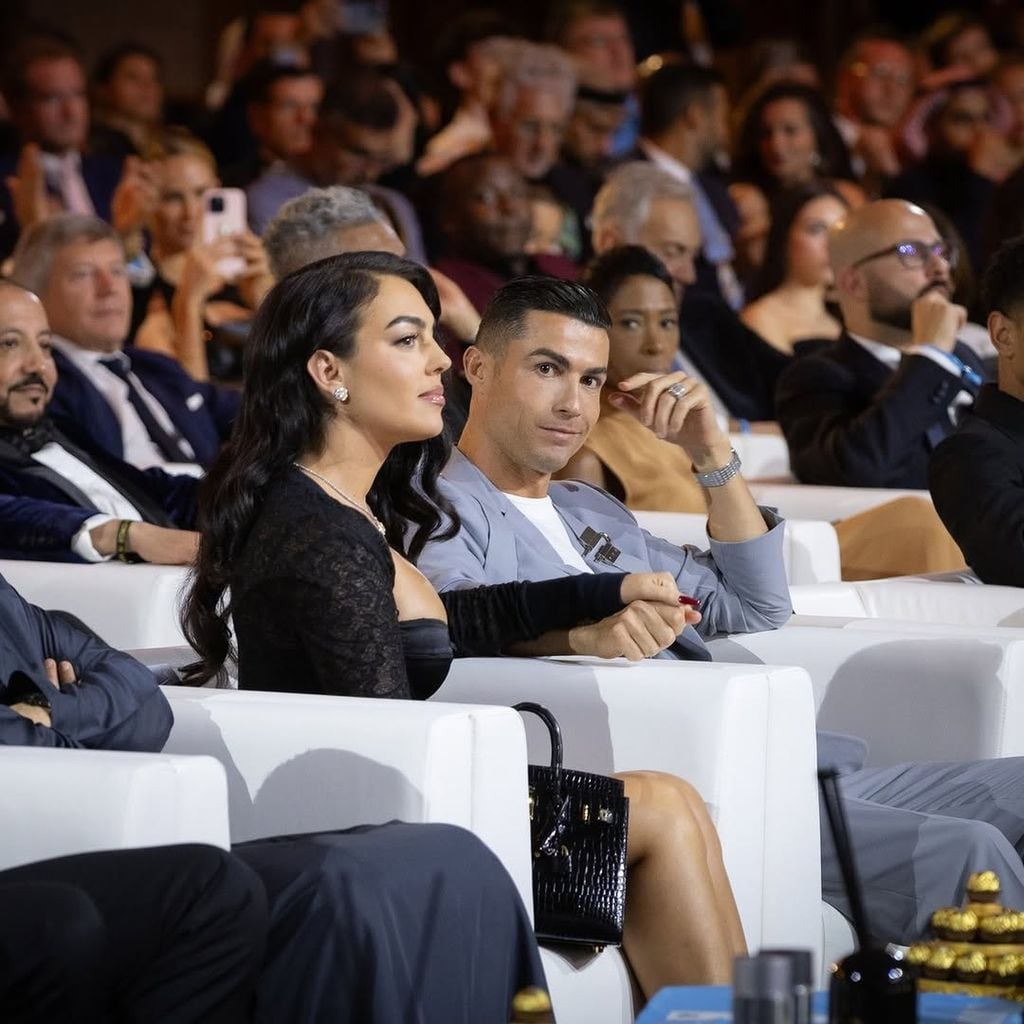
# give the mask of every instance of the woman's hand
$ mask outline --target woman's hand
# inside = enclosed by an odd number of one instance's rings
[[[729,461],[731,448],[729,439],[719,426],[706,384],[682,372],[663,374],[638,373],[619,383],[618,388],[609,394],[608,401],[615,407],[629,412],[659,437],[681,446],[690,458],[697,472],[718,468]]]
[[[260,239],[249,230],[236,237],[237,253],[245,262],[245,267],[237,280],[237,285],[249,309],[255,309],[274,284],[274,279],[269,267],[268,257]]]
[[[14,175],[6,177],[5,182],[11,197],[12,206],[22,232],[60,211],[58,207],[48,196],[40,149],[36,143],[27,143],[22,147]]]
[[[223,237],[208,243],[197,243],[186,252],[174,299],[202,304],[212,295],[224,288],[226,283],[217,268],[217,263],[221,260],[238,255],[238,240],[232,237]]]
[[[151,219],[159,200],[158,170],[154,164],[145,162],[134,156],[127,156],[124,162],[122,174],[111,201],[111,218],[114,228],[122,238],[128,238],[141,231]]]

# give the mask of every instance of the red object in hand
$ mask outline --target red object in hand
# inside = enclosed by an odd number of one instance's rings
[[[696,609],[700,609],[700,602],[698,599],[685,595],[680,595],[678,599],[680,604]]]

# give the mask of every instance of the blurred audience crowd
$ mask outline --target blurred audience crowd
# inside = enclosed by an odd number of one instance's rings
[[[659,263],[650,276],[674,291],[673,328],[647,346],[670,345],[666,367],[705,381],[723,428],[784,434],[799,482],[926,488],[929,454],[966,416],[980,387],[998,371],[978,279],[1002,243],[1024,232],[1024,28],[951,11],[912,37],[881,24],[863,27],[834,68],[816,65],[795,38],[761,39],[734,61],[715,53],[701,4],[680,4],[675,49],[636,60],[637,17],[609,0],[566,0],[552,5],[540,40],[522,35],[511,12],[474,6],[440,28],[428,61],[414,65],[396,46],[384,6],[270,0],[222,29],[213,77],[200,97],[167,99],[162,54],[147,46],[121,41],[88,67],[75,41],[57,27],[36,26],[7,41],[0,84],[0,255],[6,276],[40,295],[49,322],[58,374],[45,391],[50,417],[68,439],[146,471],[203,473],[230,430],[251,319],[276,277],[318,255],[372,248],[405,255],[430,267],[442,299],[441,339],[451,360],[448,422],[457,437],[469,399],[461,362],[487,304],[503,284],[525,275],[601,280],[589,263],[622,246],[639,246]],[[21,366],[3,387],[18,390],[35,372]],[[695,497],[674,510],[699,509],[699,488],[683,488]],[[236,219],[215,219],[228,203]],[[654,336],[638,319],[629,330]]]

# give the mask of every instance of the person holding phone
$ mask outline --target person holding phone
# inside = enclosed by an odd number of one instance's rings
[[[238,377],[240,366],[239,346],[244,342],[253,311],[273,282],[262,244],[246,225],[244,192],[220,188],[212,155],[202,143],[183,132],[166,135],[157,166],[160,196],[149,224],[155,277],[147,285],[133,288],[133,336],[136,347],[171,355],[197,380]]]

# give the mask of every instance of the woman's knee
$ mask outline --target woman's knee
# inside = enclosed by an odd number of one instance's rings
[[[626,785],[626,793],[630,800],[630,820],[640,834],[635,838],[644,842],[651,833],[661,837],[675,834],[678,839],[703,842],[704,834],[701,817],[704,812],[704,805],[698,793],[690,783],[671,774],[651,771],[629,772],[621,776]]]

